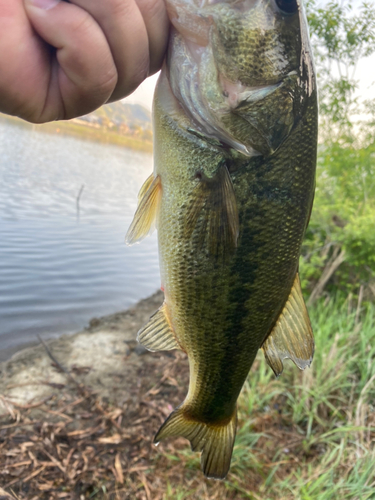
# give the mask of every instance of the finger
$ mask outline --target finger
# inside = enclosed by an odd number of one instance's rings
[[[166,50],[168,40],[169,28],[169,21],[165,5],[163,0],[136,0],[139,9],[143,17],[146,27],[148,35],[149,43],[150,62],[149,75],[151,75],[160,70]]]
[[[118,83],[111,97],[111,101],[119,99],[128,95],[147,77],[149,70],[149,47],[147,31],[140,11],[135,0],[70,0],[76,5],[87,11],[99,24],[105,35],[111,50],[113,58],[115,62],[118,74]]]
[[[35,34],[26,15],[22,0],[0,0],[0,31],[1,35],[0,42],[0,108],[3,112],[24,117],[32,117],[35,110],[44,99],[49,77],[46,67],[49,62],[49,55],[40,39]]]
[[[49,44],[57,49],[55,63],[52,69],[50,83],[44,111],[41,120],[66,119],[90,112],[106,102],[117,84],[117,71],[106,39],[96,21],[85,11],[75,5],[57,0],[27,0],[25,4],[29,18],[36,32]]]

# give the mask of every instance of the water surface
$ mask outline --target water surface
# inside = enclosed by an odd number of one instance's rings
[[[37,334],[49,337],[78,330],[87,324],[92,317],[112,313],[126,308],[152,293],[160,286],[156,238],[155,234],[137,245],[125,247],[124,237],[136,207],[138,189],[152,170],[152,156],[112,145],[99,144],[74,138],[43,133],[0,120],[0,349],[7,349],[35,340]],[[82,193],[77,214],[77,196],[83,185]]]

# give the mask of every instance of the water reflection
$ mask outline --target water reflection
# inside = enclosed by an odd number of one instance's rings
[[[0,349],[34,340],[38,332],[46,337],[74,331],[84,326],[91,317],[110,313],[127,307],[156,290],[159,285],[159,276],[156,237],[154,234],[135,247],[125,247],[124,236],[136,207],[138,190],[152,168],[152,158],[149,154],[135,152],[124,148],[42,133],[0,121]]]

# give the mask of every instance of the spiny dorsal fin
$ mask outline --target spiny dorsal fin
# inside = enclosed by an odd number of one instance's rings
[[[297,272],[293,286],[287,301],[272,331],[265,341],[262,347],[267,362],[277,377],[283,372],[283,359],[290,358],[302,371],[311,364],[314,352],[314,339],[309,317],[302,294],[299,277]]]
[[[160,428],[154,439],[155,444],[166,438],[173,437],[184,437],[190,441],[192,450],[202,452],[201,461],[202,470],[206,477],[210,478],[221,479],[225,478],[229,470],[234,442],[236,433],[236,427],[237,419],[235,410],[230,420],[222,424],[207,424],[193,419],[186,414],[184,406],[184,405],[174,410]]]
[[[174,332],[169,320],[168,315],[167,306],[165,302],[151,317],[149,321],[138,333],[137,338],[138,342],[151,351],[181,349],[175,337]]]
[[[153,173],[145,182],[141,188],[138,197],[139,203],[132,222],[126,234],[125,241],[127,245],[131,245],[144,239],[147,235],[151,233],[155,227],[158,214],[161,196],[161,183],[159,175],[154,178]]]
[[[239,231],[239,219],[236,199],[231,178],[226,166],[224,164],[213,178],[209,178],[202,173],[198,172],[197,177],[198,184],[195,190],[194,199],[187,212],[187,219],[186,234],[189,238],[197,226],[198,221],[201,220],[201,225],[199,225],[201,245],[206,245],[209,253],[216,256],[229,254],[236,248]]]

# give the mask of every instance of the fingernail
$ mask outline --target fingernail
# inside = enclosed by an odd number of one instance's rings
[[[59,3],[60,3],[60,0],[27,0],[27,1],[31,6],[39,8],[45,10],[49,10],[53,8]]]

